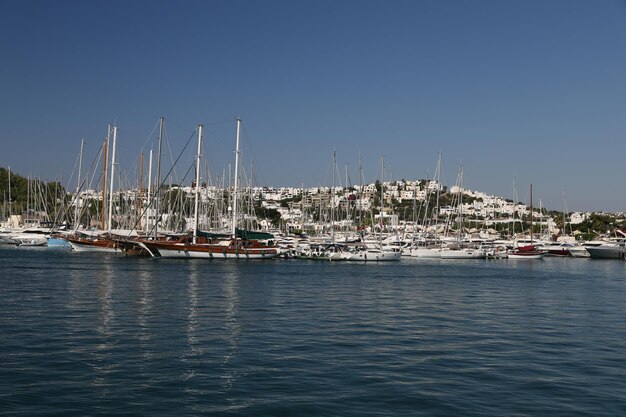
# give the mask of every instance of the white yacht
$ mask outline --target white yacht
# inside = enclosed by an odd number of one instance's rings
[[[586,249],[589,254],[591,258],[610,259],[624,259],[625,251],[625,239],[612,239],[611,240],[604,242],[600,245],[596,246],[587,246]]]

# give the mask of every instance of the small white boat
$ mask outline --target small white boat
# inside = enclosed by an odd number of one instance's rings
[[[441,258],[441,249],[440,245],[435,247],[419,247],[411,248],[409,251],[411,257],[430,259],[437,259]]]
[[[486,251],[479,248],[459,247],[461,248],[445,248],[441,249],[440,255],[441,259],[485,259],[487,256]]]
[[[587,246],[584,242],[583,244],[573,246],[573,247],[569,249],[569,251],[572,257],[576,257],[580,258],[582,257],[586,258],[590,257],[589,253],[587,250],[588,244]],[[589,245],[592,246],[594,245]]]
[[[34,234],[25,234],[21,236],[15,237],[13,239],[17,242],[17,246],[25,247],[34,246],[47,246],[47,239],[45,236]]]
[[[26,229],[13,234],[10,237],[14,244],[21,246],[47,246],[47,239],[50,235],[50,229]]]
[[[362,244],[346,245],[341,252],[341,260],[352,261],[400,261],[402,254],[401,250],[387,250],[369,247],[361,243]]]
[[[545,251],[547,256],[552,256],[565,257],[572,256],[571,252],[570,250],[576,246],[572,243],[562,242],[551,242],[541,245],[539,248],[540,250]]]

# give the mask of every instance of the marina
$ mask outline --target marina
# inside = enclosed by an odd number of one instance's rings
[[[362,1],[136,1],[11,1],[1,3],[2,103],[0,144],[0,417],[88,416],[351,417],[626,417],[626,210],[622,172],[626,151],[625,84],[626,1]]]
[[[433,179],[385,181],[384,157],[381,161],[380,181],[370,184],[351,185],[347,178],[343,185],[336,185],[337,161],[333,150],[331,187],[311,189],[281,189],[253,186],[249,178],[241,175],[240,118],[235,119],[234,174],[221,179],[221,185],[210,185],[202,179],[215,177],[203,161],[203,125],[199,125],[183,147],[176,162],[187,152],[195,136],[197,148],[186,173],[195,172],[195,178],[182,177],[181,183],[191,181],[190,186],[166,185],[161,176],[160,152],[165,121],[162,116],[158,122],[156,170],[153,174],[153,155],[150,151],[147,189],[144,186],[142,152],[137,188],[131,186],[121,189],[119,180],[115,181],[116,164],[117,126],[108,125],[107,136],[95,160],[102,160],[100,190],[83,188],[88,177],[94,178],[99,169],[92,163],[91,172],[82,173],[83,145],[81,141],[75,192],[66,191],[60,183],[47,183],[13,174],[10,169],[0,168],[0,179],[6,188],[0,216],[0,244],[28,247],[48,246],[69,248],[77,252],[111,252],[125,255],[193,259],[271,259],[275,257],[337,261],[375,262],[399,261],[403,257],[454,259],[541,259],[548,256],[625,259],[626,222],[622,212],[610,216],[603,213],[561,213],[533,207],[533,189],[530,183],[530,207],[521,202],[466,189],[463,184],[464,168],[460,165],[455,185],[449,187],[440,182],[440,154]],[[596,232],[597,227],[609,229],[604,233]],[[13,182],[22,184],[16,191]]]

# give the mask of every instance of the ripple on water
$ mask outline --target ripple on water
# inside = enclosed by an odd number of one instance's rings
[[[57,252],[0,249],[0,274],[3,290],[0,294],[0,376],[0,400],[7,415],[170,415],[275,415],[402,416],[409,415],[614,416],[626,413],[625,386],[624,320],[626,311],[623,262],[551,259],[539,263],[404,261],[393,265],[282,261],[258,262],[185,262]]]

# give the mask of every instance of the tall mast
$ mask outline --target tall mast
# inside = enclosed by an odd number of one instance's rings
[[[203,125],[198,125],[198,142],[196,164],[195,192],[194,218],[193,243],[197,243],[198,221],[199,217],[198,213],[199,201],[200,175],[200,163],[201,153],[202,133],[202,129]]]
[[[233,206],[232,233],[232,237],[236,239],[237,210],[237,204],[238,182],[239,154],[240,152],[239,146],[240,144],[240,128],[241,120],[238,116],[237,120],[236,139],[235,162],[235,168]]]
[[[363,183],[362,162],[362,158],[360,152],[359,153],[359,191],[358,195],[359,201],[359,222],[358,226],[364,227],[363,226],[363,217],[362,209],[363,187]]]
[[[12,215],[12,211],[11,190],[11,169],[9,165],[8,170],[8,185],[9,205],[9,217],[10,219]]]
[[[76,194],[75,204],[76,204],[74,220],[74,227],[77,231],[80,222],[79,218],[80,208],[80,192],[82,164],[84,145],[84,139],[81,139],[80,155],[79,160],[78,174]]]
[[[530,184],[530,239],[532,245],[533,239],[533,195],[532,184]]]
[[[116,146],[117,130],[117,126],[113,126],[113,143],[111,161],[111,174],[109,194],[110,195],[108,211],[108,231],[111,232],[112,226],[112,214],[114,202],[114,186],[115,172]]]
[[[345,177],[346,175],[345,188],[344,188],[346,195],[348,192],[349,182],[348,165],[346,162],[345,169]],[[350,214],[350,207],[349,200],[346,205],[346,221],[351,220],[352,220]]]
[[[27,179],[27,186],[26,215],[26,220],[28,220],[31,218],[30,215],[30,208],[31,196],[30,198],[31,192],[31,176],[29,172]]]
[[[156,180],[157,188],[155,198],[156,198],[155,205],[155,213],[156,218],[154,226],[154,237],[157,237],[159,218],[160,220],[160,212],[159,203],[160,199],[161,177],[161,154],[162,138],[164,122],[164,117],[160,117],[159,136],[158,144],[157,167],[157,182]]]
[[[442,156],[440,151],[438,155],[438,160],[435,173],[436,183],[435,185],[437,190],[436,195],[435,208],[436,212],[435,225],[435,231],[438,227],[440,210],[440,203],[439,203],[441,191],[440,185],[441,183],[441,164]],[[435,232],[437,235],[437,231]]]
[[[142,199],[143,197],[142,193],[143,185],[143,160],[144,156],[143,151],[140,156],[139,177],[139,181],[138,204],[138,214],[139,218],[137,219],[137,223],[138,230],[142,230],[142,219],[143,203]]]
[[[333,174],[332,179],[333,177],[330,202],[330,216],[331,236],[331,240],[334,244],[335,240],[334,231],[334,212],[335,190],[335,181],[336,159],[336,152],[337,151],[333,150],[333,164],[332,168]]]
[[[563,193],[562,191],[563,197],[563,235],[565,235],[566,231],[565,232],[566,222],[566,218],[568,214],[568,210],[565,195],[565,191],[563,187]],[[570,236],[572,232],[571,224],[571,220],[570,222]]]
[[[152,180],[152,169],[153,153],[152,149],[150,149],[149,156],[149,165],[148,180],[148,184],[146,200],[148,204],[148,208],[149,210],[151,206]],[[149,232],[149,216],[150,218],[149,211],[145,214],[147,214],[145,218],[145,230]]]
[[[106,193],[107,165],[107,145],[109,136],[109,132],[104,140],[103,149],[103,169],[102,192],[102,200],[101,221],[101,225],[103,231],[106,227],[105,220],[106,197]],[[108,129],[110,132],[110,124]]]
[[[384,225],[384,156],[381,156],[381,209],[381,214],[380,212],[381,220],[381,224],[380,237],[382,238],[383,227]]]
[[[231,184],[232,178],[232,165],[229,161],[228,166],[228,178],[227,183],[228,195],[227,208],[228,214],[232,217],[230,218],[231,224],[233,220],[232,216],[233,216],[232,204],[233,198],[233,189]],[[226,172],[224,167],[222,178],[222,188],[226,190]]]
[[[301,225],[300,229],[302,233],[304,230],[305,217],[304,214],[304,184],[302,180],[301,187],[301,197],[300,201],[301,217],[300,216],[301,221]]]
[[[413,213],[412,219],[413,217],[413,232],[415,233],[418,220],[417,219],[417,214],[418,216],[417,209],[417,179],[413,182]],[[406,218],[405,216],[405,233],[406,231]],[[417,175],[416,178],[419,178]],[[428,198],[425,200],[428,201]]]
[[[539,229],[540,237],[543,236],[544,236],[543,231],[543,225],[542,216],[541,218],[543,208],[542,205],[542,200],[540,196],[539,201],[539,212],[540,216]]]
[[[514,206],[512,212],[513,217],[512,228],[511,236],[515,239],[515,214],[517,210],[518,203],[518,199],[516,187],[516,177],[513,177],[513,196]],[[522,224],[522,228],[521,232],[523,235],[523,224],[521,220],[521,214],[520,217],[520,223]]]
[[[463,231],[463,176],[464,172],[463,171],[463,167],[460,163],[459,168],[459,197],[458,201],[459,207],[459,224],[458,239],[460,242]]]

